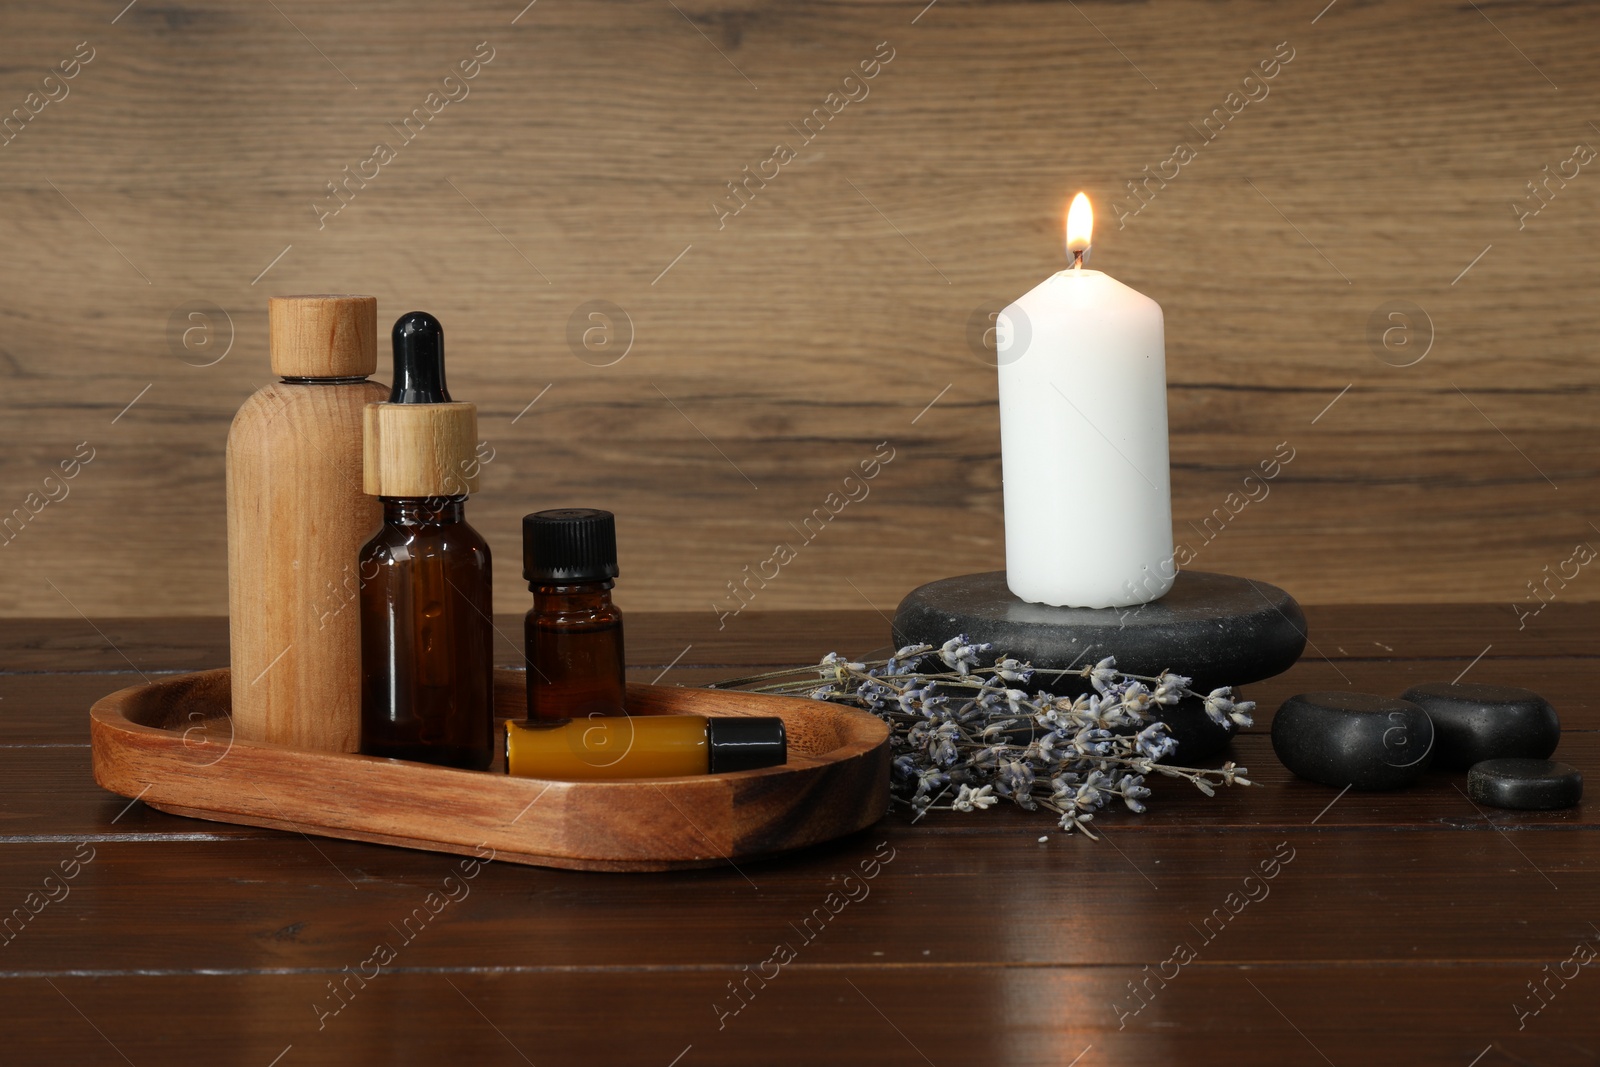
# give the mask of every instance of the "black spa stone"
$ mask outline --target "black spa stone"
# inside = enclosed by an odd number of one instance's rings
[[[1275,714],[1271,732],[1273,748],[1283,765],[1300,777],[1338,788],[1349,786],[1359,790],[1394,790],[1412,785],[1430,765],[1435,734],[1428,716],[1418,705],[1399,699],[1371,694],[1336,691],[1304,693],[1287,699]]]
[[[914,589],[899,605],[893,625],[895,647],[921,642],[937,647],[958,634],[993,646],[983,664],[1002,654],[1031,662],[1037,669],[1080,667],[1112,654],[1122,672],[1152,676],[1169,669],[1192,678],[1201,693],[1220,686],[1239,686],[1279,674],[1294,664],[1306,645],[1306,619],[1298,604],[1284,590],[1263,582],[1208,572],[1180,571],[1168,593],[1157,601],[1127,608],[1061,608],[1024,602],[1009,591],[1003,570],[944,579]],[[1048,689],[1051,678],[1033,683]]]
[[[1413,686],[1400,696],[1426,710],[1435,727],[1434,766],[1452,770],[1465,770],[1481,761],[1499,758],[1547,759],[1555,750],[1560,740],[1560,720],[1554,708],[1544,698],[1526,689],[1486,685],[1437,682]]]
[[[1517,758],[1499,758],[1476,763],[1468,770],[1468,795],[1474,802],[1502,808],[1522,810],[1551,810],[1575,806],[1582,798],[1582,773],[1569,764],[1543,759]]]

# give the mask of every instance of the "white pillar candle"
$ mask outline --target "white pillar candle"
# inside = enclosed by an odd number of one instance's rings
[[[1067,235],[1075,265],[1055,274],[1007,307],[997,321],[1007,579],[1011,592],[1027,602],[1086,608],[1122,607],[1153,601],[1169,591],[1176,573],[1172,541],[1163,318],[1159,304],[1100,271],[1081,269],[1081,256],[1090,244],[1092,220],[1087,199],[1079,193],[1068,216]]]

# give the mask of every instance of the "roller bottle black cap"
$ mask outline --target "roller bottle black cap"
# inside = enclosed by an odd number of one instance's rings
[[[707,718],[708,770],[712,774],[763,768],[785,764],[787,757],[786,733],[783,718],[730,716]]]
[[[542,511],[525,516],[523,520],[524,578],[531,584],[563,584],[609,580],[619,576],[614,517],[610,511],[582,508],[565,508]]]
[[[402,316],[395,322],[392,332],[394,363],[393,385],[389,399],[389,403],[422,404],[451,402],[445,380],[443,330],[437,319],[425,312],[413,311]]]

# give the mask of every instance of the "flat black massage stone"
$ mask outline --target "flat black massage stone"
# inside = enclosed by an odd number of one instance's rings
[[[1271,739],[1274,751],[1283,765],[1299,777],[1337,788],[1350,787],[1360,790],[1388,790],[1404,788],[1418,781],[1431,762],[1435,740],[1433,723],[1421,708],[1405,700],[1360,692],[1335,691],[1305,693],[1290,697],[1280,707],[1272,720]]]
[[[1052,677],[1047,671],[1076,670],[1113,655],[1119,671],[1152,677],[1168,669],[1195,679],[1193,688],[1203,693],[1224,685],[1237,687],[1282,673],[1295,663],[1306,645],[1306,619],[1298,604],[1285,591],[1268,583],[1208,572],[1180,571],[1167,595],[1156,601],[1124,608],[1064,608],[1028,603],[1009,592],[1003,570],[942,579],[916,588],[899,604],[893,624],[894,645],[929,644],[936,648],[959,634],[993,647],[979,662],[987,666],[1003,655],[1029,662],[1038,670],[1031,687],[1069,696],[1083,691],[1088,683],[1071,675]],[[1225,746],[1237,728],[1216,726],[1194,700],[1158,711],[1180,745],[1175,759],[1182,764],[1208,756]]]
[[[1527,689],[1469,683],[1463,684],[1436,682],[1414,686],[1402,693],[1401,698],[1424,708],[1436,729],[1434,766],[1454,770],[1465,770],[1482,761],[1501,758],[1547,759],[1556,749],[1560,740],[1560,719],[1554,707],[1537,694]]]
[[[1508,809],[1531,810],[1552,810],[1575,806],[1582,798],[1582,774],[1577,768],[1565,763],[1541,759],[1500,758],[1474,764],[1468,771],[1468,795],[1477,803]]]

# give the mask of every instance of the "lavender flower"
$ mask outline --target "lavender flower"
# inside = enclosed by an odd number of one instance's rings
[[[961,738],[960,728],[958,724],[947,722],[941,724],[932,731],[928,747],[928,755],[937,764],[947,767],[956,763],[960,754],[958,742]]]
[[[898,700],[898,694],[886,684],[872,677],[863,677],[856,689],[855,695],[861,705],[875,712],[883,710],[889,702]]]
[[[1157,722],[1146,727],[1135,735],[1135,744],[1138,752],[1150,760],[1157,761],[1162,759],[1176,751],[1178,746],[1176,740],[1168,735],[1166,723]]]
[[[1146,778],[1152,774],[1185,779],[1209,796],[1218,785],[1250,785],[1246,770],[1230,763],[1212,770],[1177,767],[1164,763],[1179,747],[1163,724],[1152,720],[1153,711],[1192,697],[1215,722],[1248,725],[1254,705],[1222,687],[1205,696],[1191,690],[1192,680],[1169,670],[1150,678],[1118,672],[1112,656],[1072,673],[1092,691],[1068,697],[1026,688],[1035,674],[1031,665],[1002,654],[990,668],[977,666],[989,646],[960,635],[939,646],[905,646],[888,659],[865,664],[830,653],[815,669],[777,672],[732,685],[759,685],[758,691],[800,694],[867,709],[890,724],[891,795],[918,819],[934,810],[974,811],[993,807],[1003,797],[1027,811],[1043,808],[1057,814],[1061,828],[1095,837],[1089,823],[1116,799],[1131,812],[1142,812],[1151,793]],[[917,669],[936,658],[947,671]]]
[[[1105,730],[1127,724],[1135,724],[1142,721],[1143,710],[1141,705],[1126,703],[1124,699],[1096,696],[1085,696],[1073,704],[1073,711],[1079,722]]]
[[[1128,809],[1136,813],[1142,813],[1146,810],[1142,800],[1150,795],[1149,789],[1144,786],[1144,779],[1142,775],[1126,775],[1120,782],[1121,794]]]
[[[1234,701],[1234,691],[1228,687],[1215,689],[1204,698],[1204,707],[1208,716],[1220,726],[1227,726],[1230,721],[1243,728],[1253,725],[1252,713],[1256,704],[1252,701]]]
[[[866,671],[866,665],[862,663],[851,662],[835,653],[830,653],[823,658],[819,666],[820,676],[825,679],[832,677],[842,682],[848,673],[853,672]]]
[[[1176,705],[1181,699],[1184,692],[1189,689],[1193,679],[1170,672],[1164,672],[1159,678],[1157,686],[1152,694],[1152,700],[1157,703],[1165,705]]]
[[[918,714],[924,699],[929,695],[931,687],[917,688],[908,687],[895,698],[902,712],[909,715]]]
[[[1005,796],[1018,797],[1026,794],[1031,795],[1036,776],[1034,769],[1028,763],[1018,759],[1010,759],[1003,762],[998,769],[996,780],[996,791]]]
[[[931,651],[931,646],[925,645],[910,645],[900,648],[885,664],[885,674],[890,675],[908,674],[913,672],[927,653]]]
[[[1059,746],[1066,737],[1056,730],[1049,730],[1035,738],[1025,750],[1025,758],[1047,764],[1058,761],[1064,757]]]
[[[950,668],[963,677],[967,676],[976,665],[981,653],[989,650],[991,646],[986,643],[977,644],[971,643],[966,635],[962,634],[945,642],[939,653],[941,660]]]
[[[950,776],[942,770],[935,768],[924,768],[917,778],[916,795],[926,795],[936,793],[950,782]]]
[[[1107,783],[1107,779],[1103,771],[1095,770],[1079,785],[1071,802],[1077,807],[1084,810],[1097,809],[1104,806],[1106,798],[1101,787]]]
[[[967,785],[962,785],[958,794],[951,806],[955,811],[970,812],[976,809],[984,809],[998,803],[998,799],[992,795],[994,790],[993,785],[985,785],[976,790]]]
[[[1088,836],[1095,837],[1088,825],[1094,818],[1093,812],[1083,812],[1069,807],[1062,814],[1058,825],[1065,831],[1080,830]]]
[[[1025,685],[1029,683],[1034,672],[1030,665],[1026,663],[1020,663],[1014,659],[1008,657],[1000,660],[995,664],[994,670],[995,674],[1000,680],[1017,685]]]
[[[1104,694],[1120,677],[1115,670],[1115,656],[1108,656],[1097,663],[1093,668],[1089,668],[1085,673],[1097,691]]]

